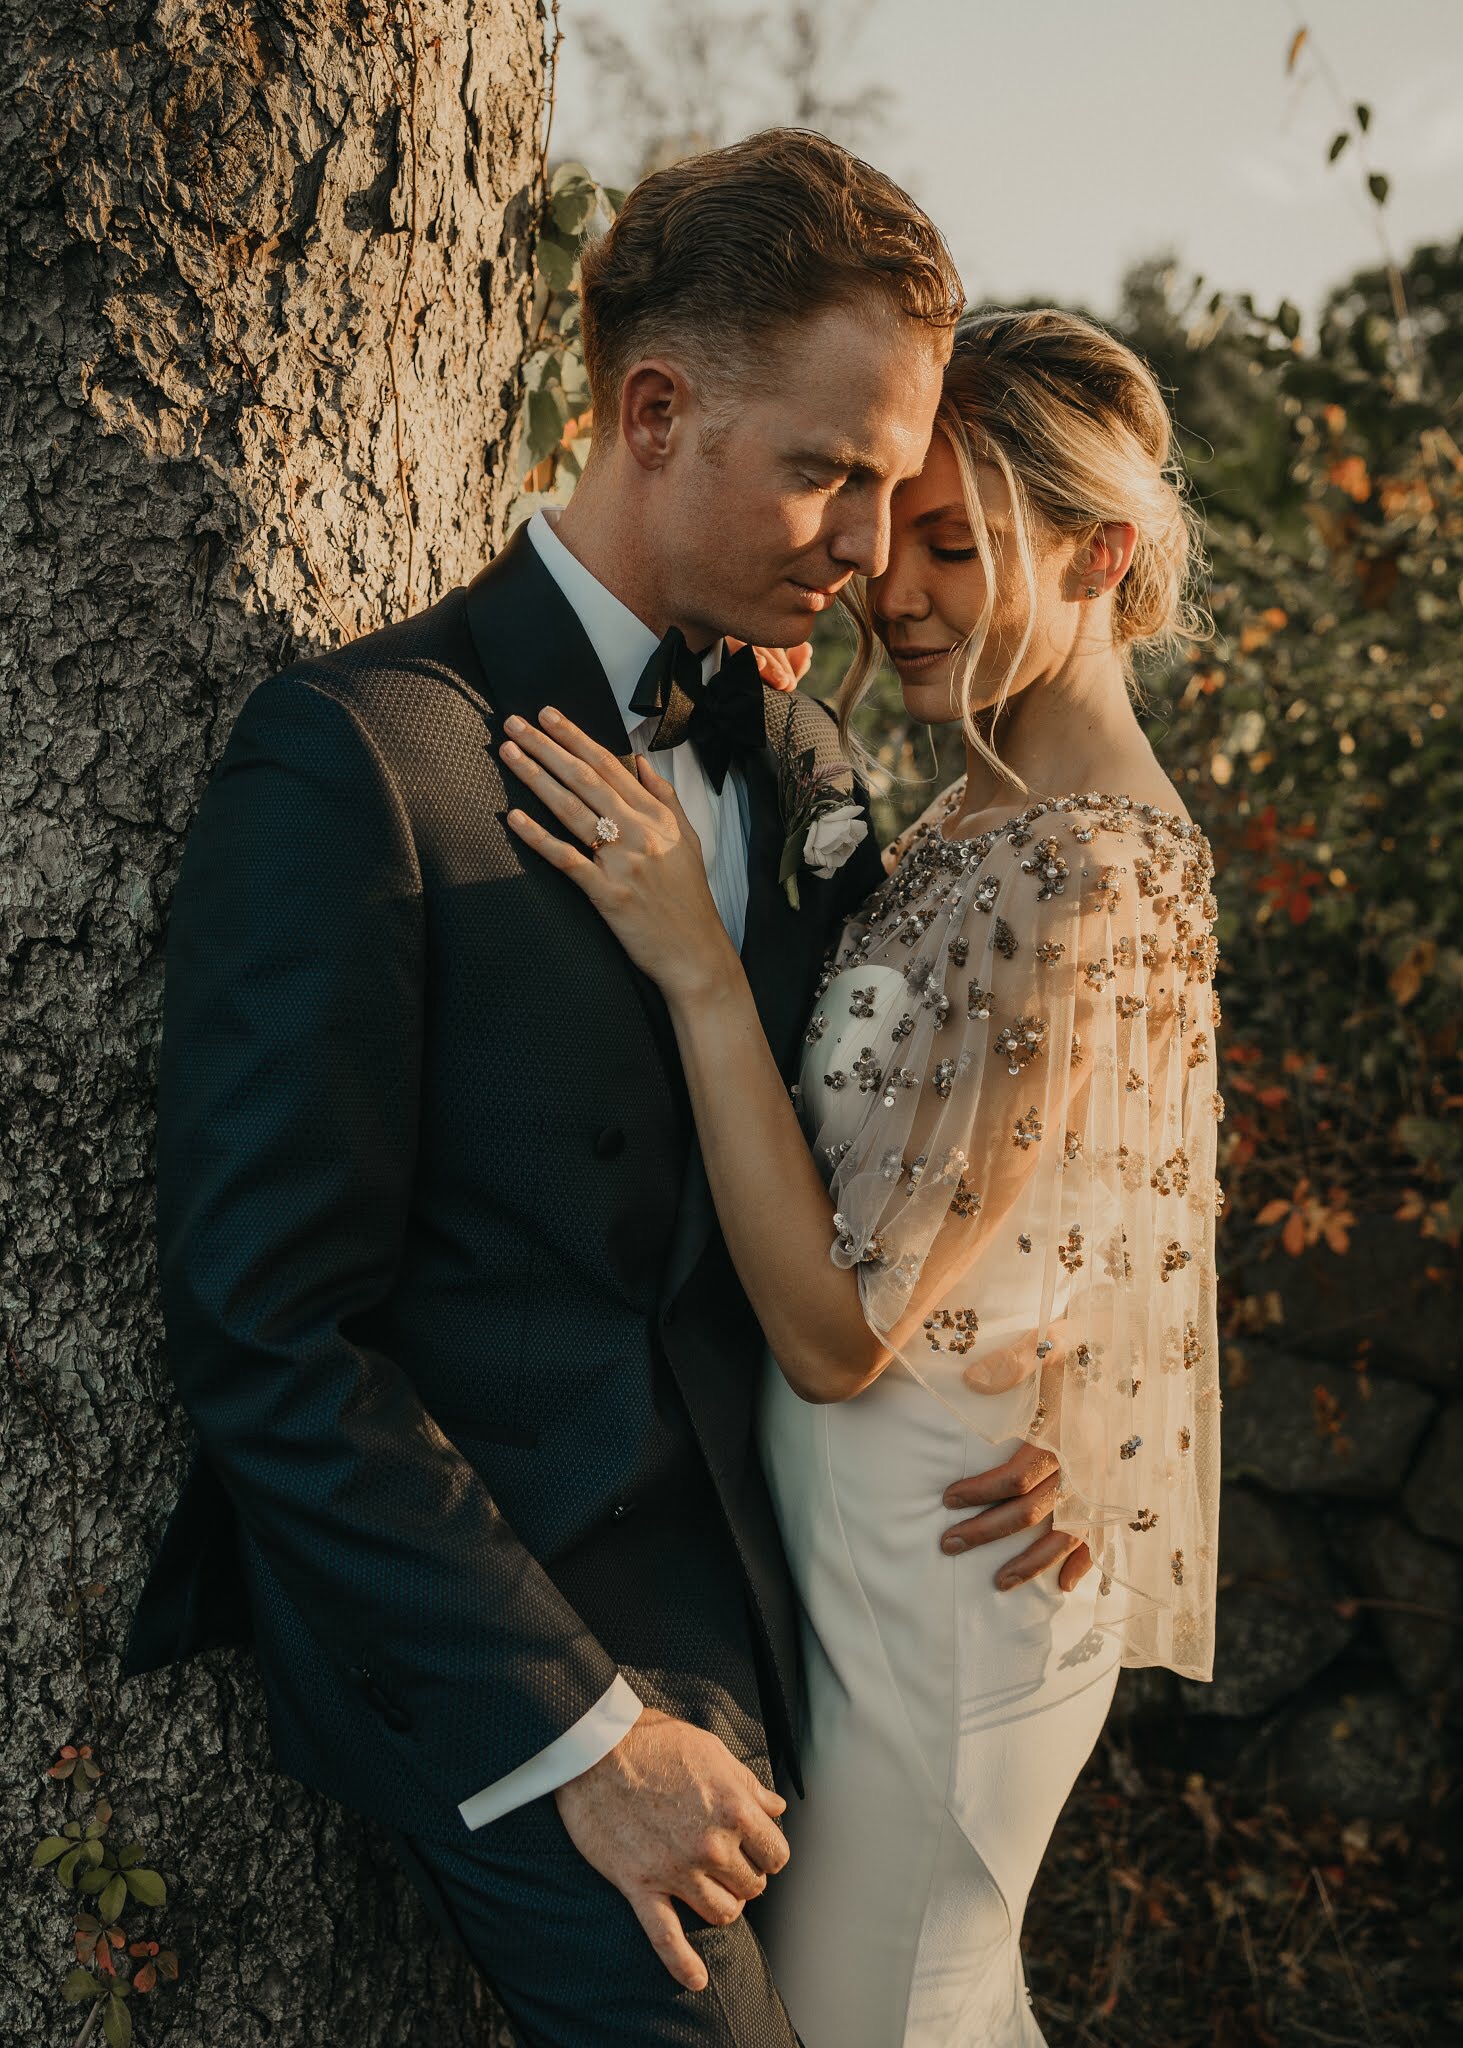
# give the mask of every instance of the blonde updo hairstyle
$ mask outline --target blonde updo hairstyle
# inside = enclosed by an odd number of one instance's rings
[[[1138,651],[1167,654],[1212,634],[1212,623],[1191,594],[1204,563],[1199,525],[1176,446],[1172,420],[1152,370],[1132,349],[1081,315],[1050,309],[968,313],[958,322],[934,429],[945,434],[956,460],[986,591],[984,611],[960,652],[958,682],[964,732],[989,765],[1024,791],[1027,785],[995,753],[989,737],[1029,649],[1035,622],[1036,582],[1032,535],[1041,526],[1063,539],[1087,540],[1106,522],[1132,522],[1138,535],[1130,566],[1115,590],[1112,611],[1113,641],[1132,689]],[[1024,634],[992,705],[977,715],[971,702],[979,657],[995,608],[996,567],[977,487],[977,464],[995,464],[1011,496],[1015,550],[1025,573],[1030,609]],[[843,743],[869,768],[870,757],[851,732],[852,716],[870,686],[881,659],[865,582],[856,578],[843,601],[857,629],[858,646],[835,699]]]

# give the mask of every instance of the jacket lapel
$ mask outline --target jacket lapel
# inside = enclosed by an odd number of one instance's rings
[[[545,703],[551,703],[630,767],[634,764],[623,717],[597,656],[575,613],[521,525],[466,589],[467,618],[474,647],[484,673],[491,744],[495,752],[503,742],[503,722],[512,712],[535,722]],[[595,910],[566,878],[548,877],[561,885],[565,920],[593,961],[597,989],[597,1015],[613,1016],[614,1001],[604,1001],[604,982],[621,976],[645,1010],[672,1092],[684,1101],[685,1089],[674,1031],[665,1002],[654,982],[633,964]],[[504,780],[512,803],[558,834],[564,830],[547,807],[505,769]]]
[[[793,697],[766,687],[763,698],[767,729],[767,749],[742,762],[750,819],[748,847],[748,898],[741,957],[765,1035],[784,1080],[790,1083],[796,1071],[812,992],[830,933],[828,907],[821,897],[833,884],[803,868],[799,873],[800,907],[794,910],[778,877],[785,834],[779,799],[778,762],[787,723],[798,711]],[[677,1233],[667,1265],[663,1294],[667,1301],[679,1293],[698,1265],[717,1220],[699,1145],[693,1137],[681,1196]],[[831,726],[821,713],[812,713],[816,725],[805,743],[815,745],[818,766],[826,759],[844,765]],[[852,770],[846,777],[852,794]]]

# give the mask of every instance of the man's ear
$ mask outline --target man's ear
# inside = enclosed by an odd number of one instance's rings
[[[683,374],[674,364],[662,359],[644,359],[633,364],[625,376],[621,392],[620,433],[633,459],[645,470],[661,469],[669,454],[674,440],[684,440],[693,397]]]

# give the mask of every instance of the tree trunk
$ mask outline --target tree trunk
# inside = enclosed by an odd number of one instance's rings
[[[154,1273],[151,1127],[165,928],[173,877],[195,805],[247,691],[296,657],[419,609],[475,572],[498,541],[513,488],[505,447],[528,311],[545,64],[536,0],[81,0],[0,0],[4,431],[0,441],[0,685],[5,991],[0,1147],[1,1522],[0,1853],[13,1876],[0,1993],[0,2038],[51,2048],[76,2041],[94,2008],[63,2003],[75,1912],[53,1869],[27,1871],[34,1842],[91,1811],[95,1793],[45,1774],[61,1743],[92,1743],[115,1814],[107,1842],[138,1841],[169,1887],[164,1905],[120,1910],[125,1937],[175,1949],[182,1975],[125,2001],[145,2048],[484,2043],[499,2033],[487,1999],[387,1861],[380,1832],[273,1770],[252,1657],[223,1651],[118,1684],[116,1665],[132,1604],[186,1466],[191,1435],[166,1373]]]

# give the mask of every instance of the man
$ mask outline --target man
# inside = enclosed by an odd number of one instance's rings
[[[170,916],[159,1093],[158,1246],[169,1361],[200,1446],[139,1607],[123,1670],[137,1672],[247,1633],[254,1643],[280,1768],[384,1824],[413,1880],[491,1980],[525,2044],[781,2044],[795,2039],[743,1909],[786,1861],[775,1775],[797,1787],[795,1605],[751,1431],[762,1338],[720,1242],[665,1007],[575,890],[520,849],[503,816],[535,800],[498,768],[503,719],[554,704],[622,757],[651,749],[694,821],[717,905],[744,958],[770,1041],[790,1076],[822,954],[883,873],[871,833],[832,875],[801,868],[796,909],[780,885],[779,756],[841,766],[832,720],[811,699],[764,690],[747,651],[722,667],[722,637],[794,646],[851,575],[883,568],[892,490],[922,464],[961,289],[938,233],[895,185],[818,135],[776,130],[645,179],[583,265],[583,320],[596,430],[586,474],[556,525],[539,513],[474,581],[417,616],[265,681],[246,699],[190,831]]]

